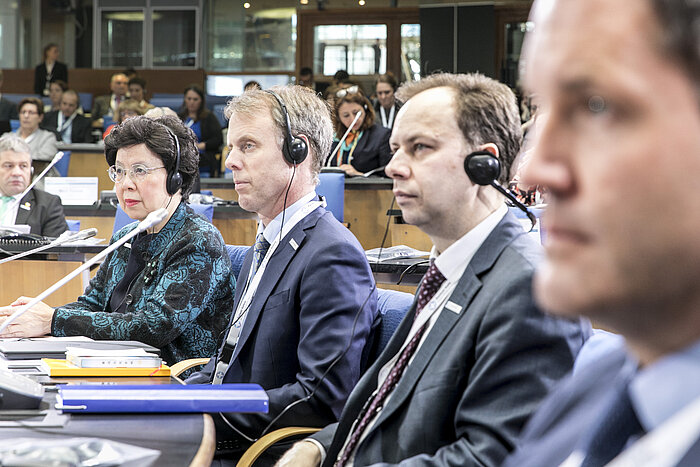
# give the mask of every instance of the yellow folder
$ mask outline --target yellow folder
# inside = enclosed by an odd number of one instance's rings
[[[159,368],[110,367],[88,368],[82,368],[74,365],[68,362],[64,359],[52,359],[44,358],[42,361],[42,366],[49,376],[54,377],[93,377],[97,376],[114,377],[124,376],[127,377],[142,376],[147,377],[151,376],[158,377],[171,375],[170,367],[163,363]]]

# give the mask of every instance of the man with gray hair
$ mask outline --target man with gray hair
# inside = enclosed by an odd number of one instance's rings
[[[225,112],[229,118],[227,167],[232,170],[239,203],[243,209],[258,213],[260,220],[255,246],[248,251],[237,284],[233,313],[220,350],[203,370],[188,379],[187,383],[259,383],[269,395],[269,414],[216,414],[218,460],[224,465],[233,464],[246,446],[270,430],[291,425],[320,427],[337,420],[348,395],[358,380],[362,369],[363,356],[372,326],[377,316],[376,292],[372,274],[362,248],[352,234],[327,211],[315,191],[322,160],[328,154],[332,135],[330,113],[326,104],[310,89],[298,86],[274,87],[270,91],[252,90],[232,99]]]
[[[29,145],[15,134],[9,133],[0,137],[0,226],[9,226],[21,224],[30,226],[30,233],[52,237],[56,237],[68,229],[65,219],[60,198],[36,188],[29,191],[24,197],[19,198],[31,181],[32,169],[32,162]]]
[[[534,306],[531,287],[532,274],[541,257],[541,247],[527,235],[496,189],[476,183],[472,165],[501,168],[490,173],[492,179],[504,180],[519,146],[521,131],[515,97],[508,87],[482,75],[437,74],[399,88],[398,96],[404,103],[396,118],[390,142],[394,154],[385,171],[394,181],[393,191],[405,221],[420,228],[433,240],[432,260],[418,291],[416,301],[373,366],[369,368],[351,394],[339,422],[296,444],[279,463],[285,466],[334,466],[341,467],[375,465],[438,466],[497,466],[514,447],[519,431],[555,382],[568,373],[588,331],[587,324],[548,317]]]
[[[525,182],[543,186],[547,193],[547,258],[535,279],[536,297],[545,309],[562,316],[587,316],[625,337],[600,343],[607,351],[583,348],[597,359],[584,363],[543,404],[527,426],[518,450],[508,461],[507,466],[696,466],[700,465],[700,242],[700,198],[694,194],[700,175],[700,2],[685,0],[538,0],[533,7],[534,34],[527,39],[525,85],[542,101],[543,118],[530,162],[523,175]]]

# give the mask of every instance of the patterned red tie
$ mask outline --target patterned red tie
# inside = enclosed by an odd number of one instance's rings
[[[345,448],[339,456],[334,466],[343,467],[350,458],[362,435],[372,419],[382,410],[384,401],[398,383],[412,356],[415,352],[428,323],[427,321],[415,333],[401,353],[397,361],[382,385],[369,404],[368,408],[358,416],[359,420],[356,425]],[[433,262],[424,277],[419,290],[414,320],[425,306],[432,298],[443,283],[445,278]]]

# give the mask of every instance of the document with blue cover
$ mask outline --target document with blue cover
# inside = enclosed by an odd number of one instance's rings
[[[117,385],[113,386],[97,385],[67,385],[59,387],[56,408],[68,412],[136,413],[157,412],[178,413],[189,412],[202,413],[227,412],[268,413],[268,396],[258,384],[223,384],[221,385],[167,385],[163,386],[143,385]]]

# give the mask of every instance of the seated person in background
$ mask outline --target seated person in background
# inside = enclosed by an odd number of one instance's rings
[[[261,384],[269,396],[269,414],[214,414],[217,431],[217,457],[223,465],[233,464],[247,446],[266,431],[292,425],[320,427],[337,420],[347,397],[360,376],[363,355],[377,312],[374,280],[362,248],[354,236],[325,209],[315,192],[322,159],[328,153],[332,132],[329,110],[324,102],[310,89],[298,86],[272,87],[276,94],[259,90],[248,91],[232,99],[226,110],[229,121],[228,144],[231,149],[225,164],[232,170],[239,203],[243,209],[258,213],[260,221],[255,247],[248,252],[240,274],[231,321],[222,346],[204,369],[187,380],[188,384],[249,382]],[[290,162],[289,146],[293,137],[308,149],[298,152],[298,163]],[[285,407],[290,409],[277,419]]]
[[[222,128],[216,116],[206,108],[204,91],[195,83],[185,88],[183,105],[178,115],[187,127],[193,130],[197,138],[197,144],[200,154],[199,167],[208,169],[209,176],[213,178],[220,176],[220,151],[223,143]]]
[[[311,88],[313,91],[315,88],[315,84],[313,74],[313,70],[309,67],[302,67],[299,72],[297,83],[298,85]]]
[[[116,73],[111,76],[110,84],[111,94],[96,97],[93,103],[93,107],[91,113],[91,117],[93,122],[93,126],[101,127],[103,123],[103,118],[106,114],[114,118],[119,104],[127,98],[128,86],[128,79],[124,73]]]
[[[515,96],[508,87],[482,75],[436,74],[402,87],[398,94],[407,99],[395,122],[391,143],[395,153],[385,172],[394,180],[394,192],[405,221],[420,228],[434,241],[431,264],[418,291],[416,303],[405,317],[385,349],[351,393],[338,424],[332,425],[312,436],[313,441],[300,441],[279,464],[316,466],[322,463],[322,446],[325,456],[324,466],[408,465],[413,466],[498,466],[514,445],[522,427],[555,382],[570,372],[575,357],[590,329],[586,324],[561,320],[543,314],[533,303],[531,283],[536,264],[542,258],[542,248],[525,233],[515,216],[508,212],[503,196],[491,186],[475,185],[464,170],[465,156],[479,150],[500,162],[501,170],[496,179],[501,183],[507,181],[508,169],[519,147],[521,132]]]
[[[137,77],[133,77],[128,81],[129,98],[138,102],[141,108],[143,114],[150,109],[156,107],[151,104],[145,99],[146,91],[146,82],[143,78]]]
[[[39,126],[44,116],[43,105],[40,99],[33,97],[21,99],[19,106],[20,125],[16,133],[29,145],[32,157],[32,165],[37,175],[47,166],[57,153],[57,141],[56,136],[53,132],[39,128]],[[47,176],[61,176],[54,166],[47,174]]]
[[[244,85],[244,92],[247,91],[256,89],[261,91],[262,87],[259,82],[255,81],[256,80],[251,80]]]
[[[197,168],[197,154],[194,136],[176,119],[165,117],[155,120],[144,117],[135,117],[115,128],[105,141],[105,152],[111,178],[114,182],[119,202],[128,216],[141,221],[152,211],[165,207],[169,214],[161,223],[132,240],[131,247],[123,246],[107,257],[83,294],[76,302],[55,308],[40,303],[16,320],[1,337],[62,336],[82,335],[94,339],[137,340],[161,349],[163,359],[169,364],[188,358],[209,356],[215,351],[217,340],[229,319],[235,282],[230,273],[230,261],[221,235],[215,227],[189,208],[186,203]],[[12,305],[0,308],[0,316],[10,315],[18,305],[26,304],[31,298],[20,297]],[[135,222],[114,233],[113,242],[137,227]],[[167,191],[168,180],[174,180],[176,170],[183,180],[175,190]],[[179,144],[180,156],[179,170],[176,169],[177,145],[175,138]]]
[[[61,98],[63,94],[68,88],[67,82],[60,80],[52,80],[49,86],[49,92],[50,104],[44,106],[44,112],[46,113],[52,110],[56,110],[60,108]]]
[[[30,184],[32,171],[30,150],[29,145],[15,134],[8,133],[0,137],[0,226],[19,225],[29,225],[31,233],[55,238],[68,229],[65,219],[60,198],[35,187],[20,199],[19,197]]]
[[[356,86],[346,89],[342,89],[337,92],[334,106],[334,121],[335,135],[332,147],[331,153],[335,150],[339,142],[358,113],[362,111],[362,115],[357,121],[335,155],[327,160],[327,166],[337,166],[344,170],[346,175],[355,176],[385,166],[391,158],[391,151],[389,145],[390,130],[383,127],[375,120],[374,110],[369,101]]]
[[[130,118],[142,115],[145,113],[143,108],[138,101],[131,99],[127,99],[120,103],[115,116],[115,123],[111,124],[103,133],[103,139],[107,137],[116,126]]]
[[[14,103],[2,97],[2,95],[0,92],[0,121],[16,120],[19,118],[18,114],[17,107]],[[2,88],[3,80],[3,73],[0,68],[0,89]]]
[[[391,129],[397,113],[400,108],[402,103],[395,98],[395,92],[398,87],[397,81],[392,72],[388,72],[379,76],[375,85],[375,91],[377,98],[373,104],[375,112],[378,116],[383,127]]]
[[[79,99],[78,95],[74,90],[68,89],[62,95],[59,109],[46,113],[40,124],[40,128],[54,132],[60,140],[66,143],[92,143],[91,126],[91,120],[78,113]]]

